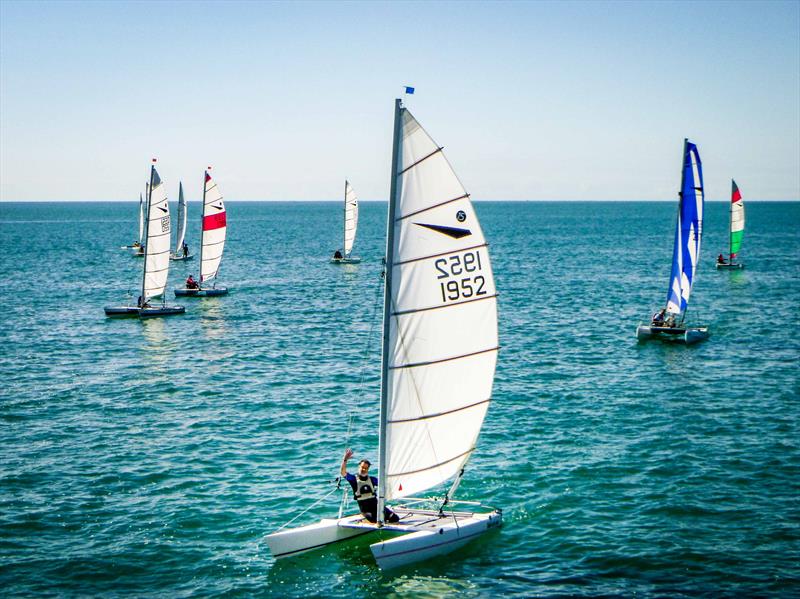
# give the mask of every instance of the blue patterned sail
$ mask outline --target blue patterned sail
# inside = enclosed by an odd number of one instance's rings
[[[696,145],[684,139],[682,179],[671,274],[667,298],[667,313],[674,315],[683,315],[686,309],[694,280],[700,252],[704,209],[704,199],[702,165]]]

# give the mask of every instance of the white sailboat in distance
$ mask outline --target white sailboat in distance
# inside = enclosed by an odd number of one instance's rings
[[[128,249],[126,250],[134,249],[138,250],[141,248],[144,232],[144,214],[145,210],[144,205],[144,200],[142,195],[140,192],[139,207],[139,222],[138,239],[131,244],[132,245],[121,246],[121,249]]]
[[[179,182],[179,194],[177,220],[178,220],[178,228],[175,247],[170,259],[177,261],[189,260],[193,258],[189,251],[188,245],[185,244],[185,237],[188,220],[188,208],[186,200],[183,193],[182,182]]]
[[[228,287],[217,287],[216,282],[225,245],[227,226],[227,220],[225,207],[221,193],[216,183],[206,169],[204,176],[203,208],[201,219],[200,272],[199,280],[192,284],[187,280],[183,287],[174,289],[175,296],[198,297],[205,297],[227,295]],[[212,286],[207,285],[213,280]]]
[[[353,264],[361,262],[360,258],[351,256],[351,254],[357,232],[358,220],[358,200],[354,191],[348,180],[345,181],[344,202],[344,230],[343,249],[335,251],[330,263],[341,264]]]
[[[108,317],[138,317],[142,318],[164,316],[185,313],[184,306],[167,306],[164,294],[168,278],[171,229],[169,209],[165,186],[156,171],[154,158],[151,168],[150,182],[148,188],[147,209],[144,228],[144,259],[141,291],[136,305],[108,306],[103,309]],[[164,298],[161,304],[151,305],[150,300],[160,297]]]
[[[487,244],[468,195],[439,147],[398,99],[395,108],[391,186],[388,212],[381,372],[377,522],[370,522],[361,513],[327,519],[305,527],[277,531],[264,539],[276,559],[298,554],[360,535],[372,535],[371,551],[380,569],[392,569],[452,552],[503,522],[501,510],[453,499],[469,458],[475,450],[480,430],[490,404],[498,349],[496,293]],[[427,495],[437,489],[445,489],[449,488],[440,498]],[[386,517],[383,507],[389,507],[400,519]]]

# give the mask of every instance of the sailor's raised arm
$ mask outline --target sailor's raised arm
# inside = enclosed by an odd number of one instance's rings
[[[346,476],[347,472],[347,462],[353,454],[352,450],[348,448],[345,452],[341,465],[340,472],[341,476]]]

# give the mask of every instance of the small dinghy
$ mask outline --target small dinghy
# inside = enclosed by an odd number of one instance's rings
[[[177,261],[182,261],[191,260],[193,257],[189,252],[187,244],[185,242],[185,236],[188,219],[188,207],[183,193],[182,182],[179,182],[179,194],[177,220],[178,220],[178,227],[174,252],[170,256],[170,260]]]
[[[227,295],[228,287],[217,287],[216,282],[225,245],[227,226],[226,212],[223,197],[216,183],[210,176],[207,169],[204,174],[203,211],[201,217],[200,279],[197,287],[174,288],[175,297],[209,297]],[[211,281],[215,281],[211,287],[204,286]]]
[[[121,249],[132,250],[140,250],[142,243],[144,232],[144,200],[142,195],[140,192],[139,209],[139,233],[138,240],[134,242],[130,245],[125,246],[121,246]]]
[[[146,242],[143,251],[144,260],[141,293],[136,305],[108,306],[104,308],[106,316],[115,318],[132,317],[148,318],[185,313],[184,306],[167,306],[165,299],[161,305],[151,305],[149,300],[164,296],[169,268],[170,223],[169,206],[164,186],[153,164],[151,168],[151,173],[143,238]]]
[[[473,452],[490,403],[498,349],[497,297],[486,241],[469,197],[439,147],[398,99],[395,109],[391,188],[388,211],[381,372],[380,416],[378,424],[379,458],[377,485],[373,486],[378,521],[370,523],[362,514],[342,515],[303,527],[281,530],[267,536],[265,540],[275,558],[292,556],[361,535],[374,537],[370,548],[379,568],[390,569],[417,563],[452,552],[503,523],[501,510],[453,500],[466,464]],[[411,497],[450,484],[444,497]],[[391,501],[389,516],[382,509]]]
[[[740,262],[735,262],[741,247],[744,232],[745,220],[745,215],[743,199],[736,183],[732,179],[732,185],[730,213],[729,259],[725,260],[724,256],[721,254],[717,257],[716,266],[717,270],[735,270],[744,268],[744,264]]]
[[[704,210],[704,198],[702,166],[696,145],[684,139],[682,178],[671,274],[666,307],[653,316],[649,324],[640,324],[636,331],[637,339],[641,341],[654,338],[669,341],[677,341],[689,344],[708,338],[709,334],[707,327],[684,325],[686,313],[699,259],[702,233]]]
[[[360,258],[351,256],[352,249],[356,235],[358,222],[358,200],[354,191],[348,181],[345,181],[344,202],[344,231],[343,250],[336,250],[330,262],[334,264],[356,264],[361,262]]]

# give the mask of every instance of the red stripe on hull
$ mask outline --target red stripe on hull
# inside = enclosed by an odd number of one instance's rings
[[[226,212],[222,212],[214,215],[205,216],[203,220],[203,230],[206,231],[213,230],[226,227]]]

